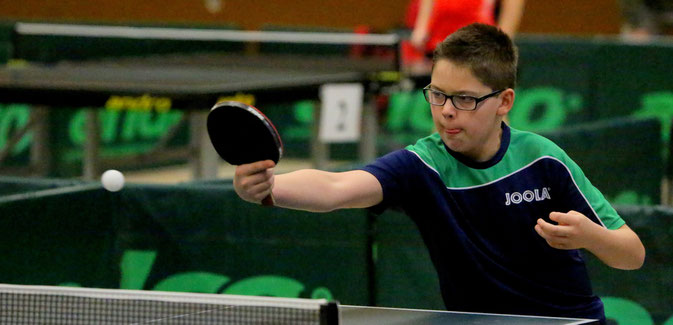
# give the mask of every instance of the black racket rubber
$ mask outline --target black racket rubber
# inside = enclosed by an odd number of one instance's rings
[[[233,165],[240,165],[269,159],[277,163],[282,156],[283,146],[279,134],[269,119],[257,109],[249,105],[233,101],[224,101],[216,104],[211,110],[207,119],[207,129],[212,143],[216,151],[224,160]]]

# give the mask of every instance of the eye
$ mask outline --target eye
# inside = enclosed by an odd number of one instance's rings
[[[444,97],[445,97],[444,94],[441,93],[436,91],[430,91],[431,96],[434,102],[435,101],[443,101]]]
[[[470,108],[474,107],[476,100],[476,98],[469,96],[455,96],[454,99],[454,103],[461,108]]]

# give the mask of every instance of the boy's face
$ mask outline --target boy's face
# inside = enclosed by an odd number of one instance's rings
[[[514,100],[514,90],[506,89],[501,93],[484,100],[478,103],[475,110],[457,110],[448,97],[444,106],[430,105],[435,126],[445,144],[452,150],[460,153],[477,161],[486,161],[496,154],[500,146],[501,129],[500,124],[503,118],[511,108]],[[431,88],[449,95],[465,95],[479,98],[500,89],[492,89],[480,82],[473,74],[469,68],[458,65],[446,59],[441,59],[435,62],[431,77]]]

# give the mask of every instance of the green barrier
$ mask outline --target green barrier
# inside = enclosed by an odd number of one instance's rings
[[[404,214],[397,212],[389,211],[377,217],[376,224],[375,251],[375,287],[376,305],[388,307],[440,310],[445,309],[441,295],[435,269],[432,264],[427,250],[413,221]]]
[[[343,303],[363,305],[370,303],[367,218],[361,210],[348,210],[319,215],[253,205],[239,199],[227,181],[176,185],[128,185],[120,192],[112,193],[102,190],[99,184],[92,183],[0,197],[0,236],[5,241],[0,249],[4,259],[0,269],[0,283],[37,284],[216,293],[246,294],[271,296],[336,299]]]
[[[516,39],[520,54],[517,94],[517,101],[512,112],[512,126],[534,130],[547,130],[565,125],[633,115],[640,116],[659,117],[664,125],[668,127],[673,116],[673,82],[668,73],[673,67],[673,47],[672,43],[658,42],[632,44],[609,38],[544,37],[527,36],[523,35]],[[558,95],[556,102],[540,101],[536,106],[526,92],[531,89],[545,89]],[[554,108],[561,108],[563,112],[554,112]],[[550,95],[539,95],[548,99]]]
[[[0,264],[0,282],[22,284],[71,284],[75,282],[81,286],[118,288],[119,271],[115,256],[116,226],[114,216],[115,208],[118,204],[115,197],[96,185],[86,184],[63,186],[31,192],[19,193],[0,197],[0,237],[3,241],[0,250],[4,262]],[[1,184],[3,188],[7,182],[3,179]],[[24,186],[32,186],[30,181]]]
[[[558,113],[557,109],[563,109],[568,113],[562,123],[569,124],[594,120],[596,116],[591,101],[599,73],[604,73],[608,71],[598,71],[595,62],[601,43],[578,38],[523,37],[516,38],[516,43],[519,48],[519,58],[518,85],[517,90],[527,89],[545,89],[556,93],[551,96],[558,96],[556,100],[550,103],[539,100],[550,95],[538,93],[536,98],[532,95],[522,96],[517,96],[515,106],[512,111],[512,126],[529,128],[519,124],[525,121],[520,115],[525,114],[528,120],[554,120],[553,117],[535,116],[538,112],[533,110],[543,110],[547,113]],[[545,128],[552,125],[540,125]]]
[[[121,192],[121,204],[124,208],[123,215],[127,217],[120,243],[126,254],[134,252],[136,268],[127,267],[122,275],[123,283],[131,283],[125,278],[136,278],[136,274],[145,274],[146,278],[142,286],[133,289],[178,290],[195,290],[214,292],[299,297],[324,297],[357,304],[367,304],[369,295],[367,291],[366,219],[363,213],[355,210],[319,215],[279,209],[269,209],[247,203],[239,199],[228,184],[223,186],[210,184],[199,185],[187,184],[179,187],[131,187]],[[151,265],[151,271],[147,273],[147,265]],[[363,290],[350,290],[355,287]]]
[[[11,59],[13,51],[13,47],[11,43],[11,42],[0,41],[0,64],[6,64]]]
[[[658,119],[651,118],[647,119],[617,118],[571,126],[554,131],[543,132],[542,134],[553,141],[567,152],[573,160],[577,162],[591,182],[614,204],[623,204],[646,205],[658,204],[661,200],[661,182],[664,176],[663,152],[664,148],[661,137],[661,124]]]
[[[594,96],[594,107],[598,113],[597,118],[601,118],[630,115],[642,109],[649,109],[645,104],[646,99],[656,93],[667,93],[673,96],[673,82],[669,73],[673,67],[673,63],[670,58],[673,57],[673,45],[666,43],[653,43],[636,46],[616,43],[605,43],[600,48],[594,61],[600,76],[599,80],[595,83]],[[668,111],[670,121],[672,105],[669,98]]]
[[[14,23],[0,20],[0,64],[4,64],[8,62],[12,58],[13,50],[12,38],[13,28],[13,24]]]

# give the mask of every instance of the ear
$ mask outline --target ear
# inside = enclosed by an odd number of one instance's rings
[[[499,96],[501,100],[501,103],[497,110],[497,115],[504,116],[510,111],[514,103],[515,95],[515,93],[513,89],[509,88],[505,90],[504,90]]]

